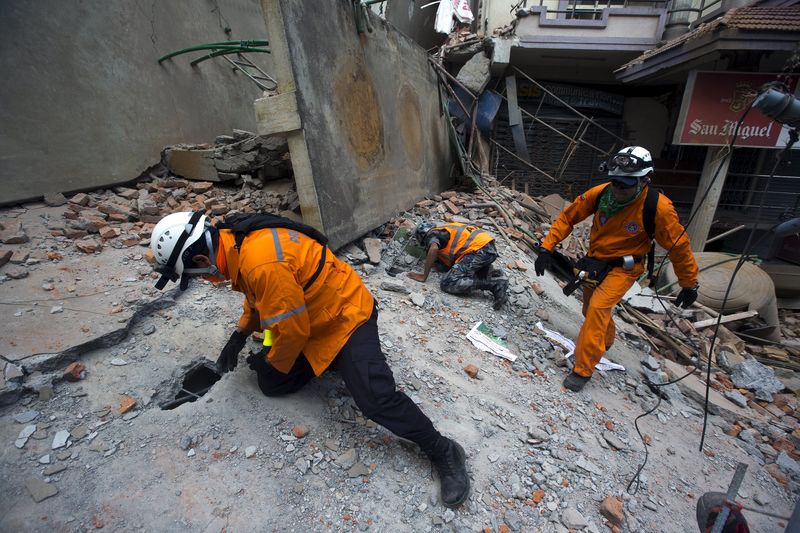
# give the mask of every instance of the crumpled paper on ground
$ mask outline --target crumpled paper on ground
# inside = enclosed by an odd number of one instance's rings
[[[561,348],[565,351],[565,358],[568,358],[574,354],[575,348],[575,343],[557,332],[548,329],[543,326],[541,322],[536,322],[535,329],[553,344]],[[611,361],[604,357],[602,357],[595,367],[597,370],[604,371],[616,370],[625,371],[625,367]]]

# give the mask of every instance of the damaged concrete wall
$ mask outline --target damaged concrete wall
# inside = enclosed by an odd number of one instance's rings
[[[276,0],[263,0],[264,15],[270,35],[279,95],[256,101],[259,134],[281,133],[287,136],[304,220],[324,230],[329,236],[334,247],[344,244],[383,223],[393,214],[411,207],[417,199],[448,188],[451,160],[444,117],[440,116],[436,79],[423,49],[374,15],[370,19],[375,31],[358,36],[351,3],[334,0],[280,2]]]
[[[167,53],[193,45],[231,39],[265,39],[266,31],[258,0],[193,0],[182,2],[106,2],[95,0],[67,4],[53,0],[31,2],[4,2],[0,19],[0,67],[6,80],[0,86],[0,155],[0,202],[8,203],[36,197],[48,192],[61,192],[95,188],[132,179],[159,160],[162,147],[181,142],[212,142],[217,135],[238,128],[253,130],[252,100],[262,93],[254,83],[219,59],[208,60],[193,68],[188,63],[199,54],[175,57],[159,66],[156,59]],[[268,72],[272,70],[269,54],[253,54],[253,60]]]

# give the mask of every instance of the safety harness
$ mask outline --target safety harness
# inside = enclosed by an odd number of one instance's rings
[[[607,261],[602,261],[586,255],[577,261],[574,268],[575,276],[563,289],[564,295],[569,295],[583,283],[592,286],[596,286],[600,284],[608,273],[615,267],[620,267],[630,271],[636,263],[642,262],[643,257],[626,256]],[[651,242],[651,246],[646,256],[648,275],[648,279],[652,286],[654,279],[655,247],[655,218],[660,191],[649,186],[643,207],[642,218],[644,228]],[[610,184],[598,193],[594,212],[597,213],[600,198]]]
[[[268,213],[262,213],[250,214],[239,213],[226,216],[224,220],[215,227],[220,230],[225,229],[230,230],[234,233],[235,247],[238,253],[244,240],[250,232],[270,228],[282,228],[299,232],[313,239],[322,246],[321,258],[315,271],[303,287],[305,291],[316,281],[325,265],[327,249],[328,238],[318,230],[305,224],[294,221],[288,218]]]

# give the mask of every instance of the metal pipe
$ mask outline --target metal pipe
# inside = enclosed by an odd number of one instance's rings
[[[706,241],[706,245],[710,243],[721,239],[726,237],[747,227],[746,225],[741,225],[736,227],[722,233],[711,238]]]
[[[165,55],[158,59],[159,64],[160,63],[175,56],[201,50],[210,50],[223,48],[240,47],[247,47],[268,46],[269,42],[265,40],[245,40],[241,41],[228,41],[202,44],[182,49],[176,51]]]
[[[237,54],[247,52],[272,53],[269,49],[239,47],[235,48],[227,48],[219,50],[216,50],[211,53],[196,59],[190,62],[190,66],[194,67],[201,62],[212,58],[229,54]]]

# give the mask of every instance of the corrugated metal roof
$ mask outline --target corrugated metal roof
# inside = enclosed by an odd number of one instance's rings
[[[785,7],[775,7],[752,5],[730,10],[721,17],[700,25],[695,29],[671,40],[657,48],[649,50],[619,68],[615,72],[620,72],[644,62],[650,58],[682,45],[686,42],[697,39],[712,32],[726,28],[746,30],[763,30],[781,32],[800,32],[800,5]]]

